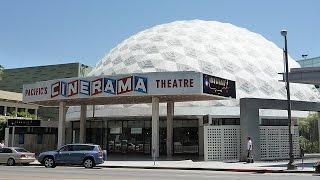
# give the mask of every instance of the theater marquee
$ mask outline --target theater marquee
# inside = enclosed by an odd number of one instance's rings
[[[212,81],[213,76],[206,75],[199,72],[191,72],[163,72],[131,74],[124,75],[91,77],[79,78],[73,78],[45,81],[32,84],[27,84],[23,86],[23,102],[32,102],[43,101],[85,98],[113,97],[122,96],[141,96],[184,95],[195,95],[208,94],[226,97],[230,97],[235,98],[235,85],[234,81],[218,78],[219,81],[216,80]],[[222,89],[221,93],[217,93],[221,89],[215,90],[210,89],[213,84],[217,84],[217,87]],[[208,86],[206,77],[211,77],[208,81],[210,81],[210,86]]]

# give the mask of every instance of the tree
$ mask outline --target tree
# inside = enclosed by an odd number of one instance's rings
[[[305,118],[299,119],[299,135],[300,133],[299,142],[301,147],[304,148],[306,153],[315,153],[319,152],[319,137],[318,132],[319,134],[318,125],[318,121],[319,117],[317,113],[312,113],[314,114],[309,114],[307,118]]]
[[[21,117],[29,119],[36,119],[36,115],[35,114],[31,114],[28,112],[23,111],[19,112],[20,111],[16,112],[18,111],[14,111],[10,113],[8,113],[8,116],[15,118],[13,117]]]

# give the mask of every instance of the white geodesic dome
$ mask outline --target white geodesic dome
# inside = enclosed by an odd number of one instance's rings
[[[282,49],[266,39],[261,35],[228,23],[224,23],[213,21],[192,20],[190,21],[179,21],[155,26],[140,32],[130,37],[119,44],[103,57],[88,76],[111,75],[133,73],[176,71],[197,71],[237,81],[236,82],[237,99],[248,97],[276,99],[286,99],[286,92],[284,83],[278,81],[282,78],[278,73],[284,72],[283,54]],[[296,84],[291,84],[291,94],[293,100],[310,101],[319,101],[320,97],[318,92],[312,85]],[[183,106],[237,106],[239,101],[226,100],[221,101],[195,102],[179,103]],[[290,68],[300,67],[299,64],[289,57],[289,64]]]

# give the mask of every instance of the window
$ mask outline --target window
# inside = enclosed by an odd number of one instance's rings
[[[216,126],[223,125],[240,125],[240,119],[238,118],[213,118],[212,121],[212,125]]]
[[[116,128],[110,128],[110,134],[121,134],[122,132],[122,128],[120,127]]]
[[[28,113],[34,115],[35,115],[35,109],[28,109]]]
[[[1,153],[12,153],[12,150],[8,148],[3,148]]]
[[[25,108],[18,108],[17,111],[20,112],[16,115],[19,117],[23,117],[23,115],[25,112]],[[20,113],[21,113],[21,114],[20,115]]]
[[[267,119],[263,118],[262,120],[261,118],[261,122],[260,125],[263,126],[287,126],[288,124],[288,119]],[[296,119],[293,119],[293,122],[296,127],[297,124]]]
[[[10,116],[14,115],[15,109],[15,107],[7,107],[7,114],[5,115]]]
[[[42,127],[33,127],[33,131],[31,132],[38,134],[44,134],[46,129]]]
[[[16,148],[15,151],[20,152],[30,152],[25,149],[21,148]]]
[[[19,144],[24,144],[24,134],[19,134]]]
[[[71,145],[67,145],[63,147],[59,150],[62,152],[67,151],[72,151],[73,147]]]
[[[38,134],[37,137],[37,144],[43,144],[43,134]]]
[[[5,107],[4,106],[0,106],[0,115],[4,115],[4,109]]]
[[[15,127],[15,133],[18,134],[27,134],[28,132],[28,128],[24,127]]]
[[[142,134],[142,128],[131,128],[131,134]]]
[[[94,148],[94,146],[82,145],[74,145],[73,148],[74,151],[92,151]]]

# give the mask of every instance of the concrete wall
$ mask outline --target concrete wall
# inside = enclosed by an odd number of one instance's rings
[[[225,125],[217,126],[206,125],[204,128],[204,158],[206,161],[213,160],[233,160],[238,161],[240,158],[240,153],[243,146],[241,146],[241,131],[239,125]],[[253,141],[253,154],[256,150],[257,152],[256,147],[261,147],[261,160],[270,160],[289,159],[288,126],[260,126],[259,133],[260,140],[256,141]],[[294,153],[295,157],[298,157],[300,152],[299,147],[298,137],[299,137],[298,127],[296,125],[295,129],[295,133],[293,137]]]

